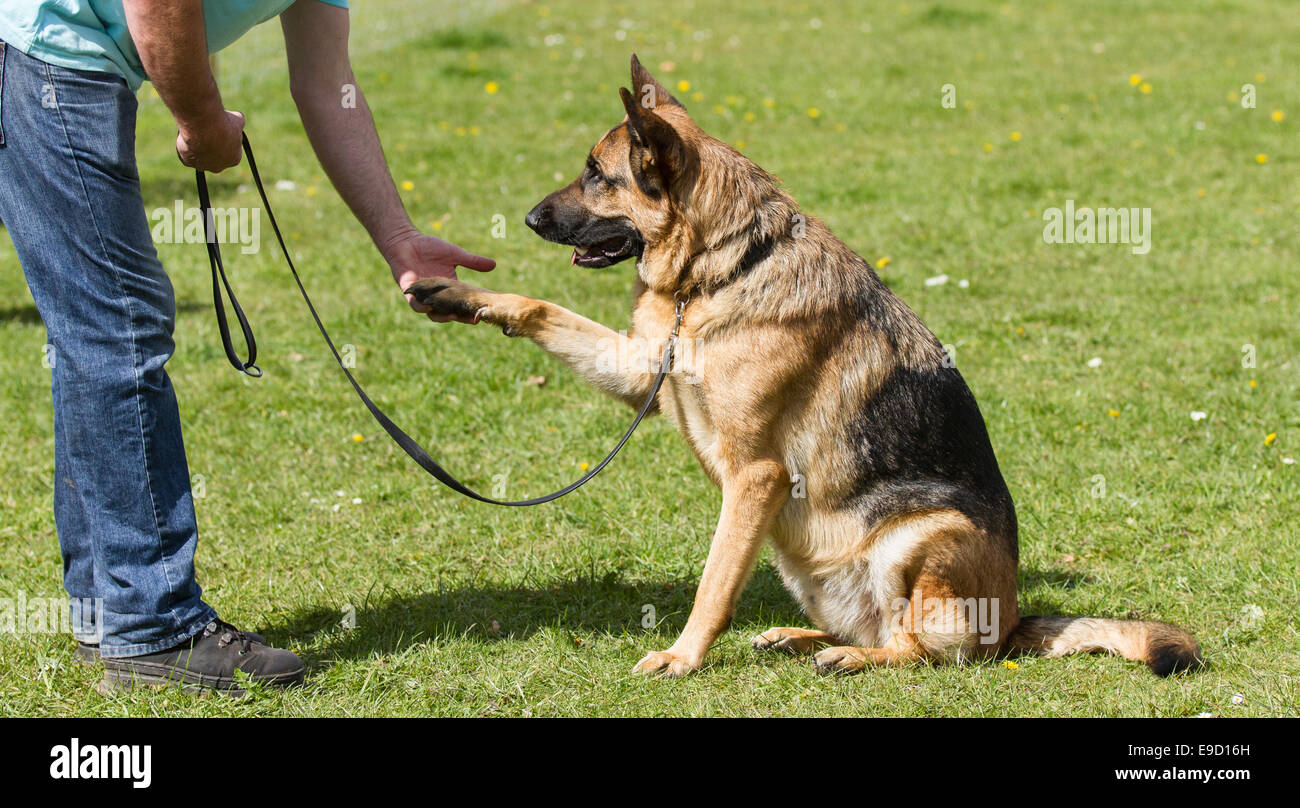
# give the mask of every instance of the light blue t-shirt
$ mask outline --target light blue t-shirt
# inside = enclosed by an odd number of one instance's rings
[[[122,0],[1,0],[0,5],[0,40],[40,60],[63,67],[113,73],[123,76],[133,90],[148,80],[127,27]],[[229,45],[253,27],[278,15],[293,4],[294,0],[204,0],[203,9],[208,50],[211,54]],[[349,0],[319,0],[331,5],[347,9]]]

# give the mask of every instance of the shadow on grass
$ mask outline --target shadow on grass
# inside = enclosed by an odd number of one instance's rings
[[[20,304],[12,306],[0,306],[0,325],[11,323],[20,323],[26,325],[42,325],[43,321],[34,304]],[[191,300],[179,300],[176,305],[177,315],[211,311],[213,303]]]
[[[698,579],[693,577],[661,581],[627,581],[616,571],[601,577],[585,577],[541,587],[522,584],[477,586],[470,584],[435,592],[389,596],[381,594],[355,606],[355,627],[345,632],[339,628],[348,615],[347,608],[312,607],[290,614],[284,624],[259,628],[271,644],[291,645],[311,637],[320,644],[310,654],[320,662],[393,654],[434,637],[465,637],[487,643],[525,639],[544,629],[619,634],[626,632],[644,633],[645,606],[652,606],[659,632],[671,637],[681,630],[692,605]],[[734,622],[739,625],[758,622],[799,626],[809,624],[771,566],[763,565],[756,571],[741,600]]]
[[[1093,582],[1094,578],[1087,573],[1066,571],[1058,568],[1047,569],[1020,569],[1020,591],[1044,587],[1072,590]]]
[[[673,638],[683,627],[693,603],[698,577],[686,577],[657,581],[628,581],[617,571],[599,577],[587,576],[537,587],[530,583],[481,585],[465,584],[437,591],[412,594],[377,593],[352,606],[310,606],[291,613],[282,624],[258,628],[271,644],[282,647],[314,643],[309,655],[318,667],[334,661],[396,654],[434,638],[466,638],[486,644],[527,639],[542,630],[614,634],[643,633],[647,607],[652,605],[658,633]],[[812,626],[785,588],[773,567],[765,563],[756,570],[741,599],[733,625]],[[1024,615],[1053,616],[1063,615],[1058,603],[1060,593],[1092,582],[1091,576],[1054,569],[1028,569],[1021,572],[1020,611]],[[342,623],[354,621],[351,630],[341,630]]]
[[[1093,576],[1086,573],[1063,570],[1058,568],[1030,569],[1021,568],[1019,575],[1019,611],[1022,616],[1068,616],[1061,613],[1060,601],[1067,592],[1091,584],[1094,580]]]

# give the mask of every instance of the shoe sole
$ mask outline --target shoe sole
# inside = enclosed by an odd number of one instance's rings
[[[198,673],[159,666],[154,672],[113,667],[111,662],[105,660],[105,670],[103,678],[96,688],[101,695],[108,696],[140,687],[176,687],[190,692],[213,691],[233,696],[246,695],[246,686],[232,677],[209,676]],[[305,676],[305,666],[299,669],[275,675],[250,677],[249,682],[277,688],[286,688],[302,684]]]
[[[94,649],[78,645],[74,651],[74,661],[82,666],[92,667],[100,663],[101,659],[97,648]]]

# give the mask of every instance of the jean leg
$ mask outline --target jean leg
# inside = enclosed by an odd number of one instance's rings
[[[108,657],[143,654],[169,647],[199,632],[216,614],[203,600],[192,566],[197,534],[177,402],[164,365],[173,352],[174,300],[171,284],[156,256],[143,206],[134,155],[135,98],[121,78],[108,74],[58,68],[8,48],[0,95],[5,141],[0,150],[0,215],[10,232],[54,351],[52,394],[55,408],[56,476],[55,516],[65,557],[65,583],[71,597],[84,597],[86,565],[92,570],[94,596],[104,600],[101,653]]]

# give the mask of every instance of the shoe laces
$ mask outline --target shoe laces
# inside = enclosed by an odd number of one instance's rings
[[[240,643],[241,647],[239,652],[241,656],[245,654],[250,650],[253,643],[253,639],[233,625],[218,619],[208,624],[204,632],[205,636],[214,636],[220,634],[218,645],[223,648],[234,643]]]

